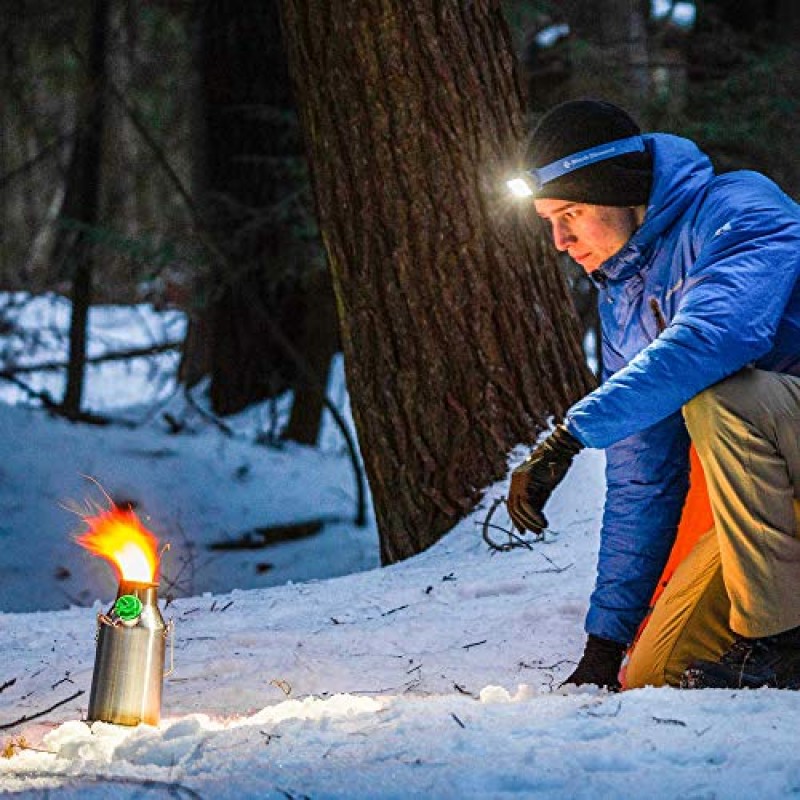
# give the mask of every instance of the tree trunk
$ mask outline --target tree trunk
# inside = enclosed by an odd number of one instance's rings
[[[315,274],[304,292],[305,307],[300,310],[304,323],[302,335],[297,347],[305,358],[315,380],[313,384],[307,380],[296,380],[293,404],[288,424],[282,438],[315,447],[320,433],[324,403],[323,391],[326,385],[332,359],[338,349],[338,336],[332,335],[337,329],[338,324],[329,272],[320,270]]]
[[[532,210],[516,212],[506,197],[502,180],[522,144],[523,116],[508,32],[497,0],[453,4],[423,0],[368,0],[346,3],[317,0],[284,0],[284,21],[290,65],[313,174],[320,224],[329,257],[338,306],[351,402],[379,526],[383,563],[414,555],[435,542],[479,501],[482,488],[506,473],[508,451],[520,442],[531,443],[551,415],[560,416],[568,405],[589,388],[592,380],[583,360],[573,309],[562,277],[537,234]]]
[[[103,135],[106,111],[106,66],[110,0],[94,0],[91,11],[89,49],[86,61],[87,79],[79,110],[79,128],[70,164],[65,195],[60,216],[62,226],[54,247],[53,262],[67,268],[72,284],[72,312],[69,336],[69,357],[66,388],[62,403],[66,415],[75,419],[80,415],[85,374],[88,318],[92,295],[93,267],[92,243],[88,233],[97,225],[100,193],[100,178]]]
[[[202,276],[205,298],[191,327],[182,373],[191,382],[209,373],[211,403],[217,413],[230,414],[302,381],[293,360],[282,343],[282,336],[294,344],[303,339],[308,316],[318,313],[305,289],[325,267],[309,210],[301,139],[292,100],[285,55],[282,47],[277,0],[254,4],[246,0],[207,0],[199,4],[201,95],[204,135],[195,187],[203,213],[203,227],[214,243],[217,258],[209,276]],[[327,342],[336,342],[335,320],[327,330]],[[333,304],[330,292],[317,300]],[[324,309],[319,319],[332,319],[329,309]],[[316,405],[317,425],[322,404]]]

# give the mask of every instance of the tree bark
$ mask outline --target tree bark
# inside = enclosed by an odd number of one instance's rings
[[[506,473],[508,451],[520,442],[531,443],[544,426],[591,386],[592,379],[583,361],[571,300],[556,265],[537,233],[532,210],[515,211],[502,186],[524,136],[522,107],[508,32],[497,0],[458,3],[429,0],[363,0],[359,2],[283,0],[285,34],[296,99],[303,123],[322,230],[336,292],[351,402],[377,518],[384,564],[414,555],[435,542],[479,502],[482,488]]]
[[[88,235],[97,222],[100,198],[100,177],[106,109],[107,48],[110,0],[94,0],[91,9],[89,48],[86,61],[87,79],[79,110],[79,128],[70,164],[63,204],[59,217],[63,224],[54,247],[53,262],[66,265],[70,275],[72,307],[69,337],[69,358],[66,387],[62,403],[65,415],[74,419],[80,415],[85,374],[88,317],[92,299],[93,265],[92,243]]]

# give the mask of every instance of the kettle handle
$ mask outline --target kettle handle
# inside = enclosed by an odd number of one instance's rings
[[[174,619],[170,619],[166,624],[164,633],[165,637],[169,637],[170,645],[170,668],[163,673],[163,678],[167,677],[173,673],[175,668],[174,663],[175,635],[175,626]]]

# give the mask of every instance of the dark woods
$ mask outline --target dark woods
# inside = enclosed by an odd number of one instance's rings
[[[752,167],[771,175],[800,196],[800,166],[797,157],[800,6],[791,0],[681,2],[630,0],[430,2],[376,3],[222,0],[0,0],[0,286],[4,291],[58,292],[74,302],[65,394],[51,403],[71,419],[82,419],[87,311],[93,303],[147,301],[184,310],[190,319],[179,378],[188,387],[207,379],[211,411],[223,416],[292,388],[295,402],[283,436],[306,444],[316,443],[331,357],[343,349],[361,447],[378,514],[384,560],[396,560],[428,545],[410,531],[428,531],[435,539],[476,503],[478,488],[504,472],[507,449],[535,434],[591,384],[580,343],[595,364],[596,316],[591,290],[580,272],[558,264],[530,218],[501,221],[485,190],[541,111],[570,96],[602,96],[626,106],[647,129],[667,129],[694,137],[724,169]]]

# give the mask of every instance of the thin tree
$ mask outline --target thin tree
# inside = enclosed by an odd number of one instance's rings
[[[52,260],[58,269],[66,271],[71,280],[72,312],[69,337],[69,363],[67,371],[67,383],[62,404],[64,413],[70,418],[78,418],[81,411],[86,357],[88,316],[92,298],[93,271],[92,244],[88,234],[97,224],[100,204],[100,175],[102,156],[102,145],[106,114],[107,51],[110,0],[93,0],[90,9],[90,24],[88,54],[85,59],[86,78],[78,108],[79,125],[70,162],[65,193],[59,217],[60,230],[54,245]]]
[[[592,383],[584,364],[573,309],[562,277],[537,232],[532,212],[516,212],[499,189],[524,136],[522,105],[507,28],[497,0],[454,3],[429,0],[283,0],[285,34],[296,99],[303,124],[321,226],[336,290],[351,403],[377,515],[383,563],[393,562],[425,550],[477,504],[483,487],[506,473],[508,452],[520,442],[528,443]]]

